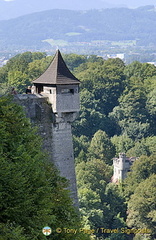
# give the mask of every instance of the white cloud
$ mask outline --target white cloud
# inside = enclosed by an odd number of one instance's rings
[[[2,0],[8,2],[14,1],[15,0]]]

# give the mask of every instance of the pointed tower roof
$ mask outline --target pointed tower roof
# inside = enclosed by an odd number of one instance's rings
[[[47,69],[40,77],[33,81],[34,85],[35,83],[42,84],[58,85],[75,84],[79,84],[80,82],[70,71],[66,65],[63,59],[59,50],[58,49],[55,55],[53,60]]]

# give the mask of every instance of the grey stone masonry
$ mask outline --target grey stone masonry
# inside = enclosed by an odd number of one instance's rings
[[[69,191],[70,189],[72,200],[73,198],[74,205],[78,207],[78,200],[77,193],[76,180],[74,160],[73,147],[71,127],[72,122],[77,118],[77,112],[57,113],[53,113],[52,106],[49,102],[48,98],[39,94],[19,94],[15,96],[16,102],[23,106],[24,109],[28,118],[30,118],[31,122],[39,128],[39,133],[43,139],[43,147],[49,154],[50,158],[54,163],[60,172],[60,175],[64,177],[69,180]]]
[[[52,146],[53,146],[52,150],[53,154],[53,159],[55,164],[60,171],[61,175],[69,180],[69,183],[71,192],[71,196],[74,200],[77,206],[77,190],[76,183],[75,170],[74,161],[73,146],[71,130],[71,124],[67,123],[63,122],[65,123],[58,123],[52,126],[53,130]]]

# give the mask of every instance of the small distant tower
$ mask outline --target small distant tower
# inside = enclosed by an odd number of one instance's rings
[[[114,158],[113,161],[114,173],[113,178],[113,182],[117,183],[125,179],[127,175],[127,174],[130,170],[131,166],[136,159],[136,158],[131,157],[131,158],[126,157],[126,154],[124,153],[120,153],[119,156],[119,158]]]
[[[37,95],[41,95],[47,97],[48,101],[51,105],[53,117],[52,125],[48,127],[52,129],[52,150],[51,152],[53,161],[60,171],[61,176],[66,177],[69,181],[72,198],[74,199],[76,205],[78,205],[77,194],[76,179],[74,162],[73,145],[72,138],[71,125],[78,115],[80,108],[79,91],[79,87],[80,81],[70,72],[65,63],[63,59],[59,50],[58,49],[52,62],[45,72],[37,79],[33,81],[34,87],[34,91]]]

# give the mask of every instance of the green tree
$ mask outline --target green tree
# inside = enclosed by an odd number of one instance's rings
[[[135,90],[128,91],[126,90],[120,98],[119,100],[120,104],[119,107],[120,105],[121,112],[119,116],[119,120],[126,119],[130,119],[132,118],[139,122],[139,121],[144,122],[147,118],[147,112],[145,107],[146,105],[146,96],[144,92],[140,89],[133,89]]]
[[[8,84],[11,88],[11,85],[13,88],[14,86],[16,90],[19,94],[21,92],[25,92],[25,90],[28,84],[30,84],[30,82],[28,78],[27,74],[23,73],[20,71],[9,71],[8,76]]]
[[[149,119],[151,128],[151,132],[152,134],[156,134],[156,128],[155,124],[156,114],[156,88],[155,86],[153,90],[152,88],[152,92],[151,90],[147,96],[146,107],[146,108],[148,111],[149,115]]]
[[[97,159],[93,159],[85,163],[86,162],[82,162],[78,164],[77,164],[76,168],[77,176],[77,180],[78,188],[84,188],[84,187],[92,189],[92,190],[97,192],[101,191],[101,194],[103,194],[103,190],[102,190],[110,180],[110,179],[112,175],[112,167],[108,165],[101,160]]]
[[[124,182],[125,195],[128,197],[132,194],[134,193],[134,191],[140,183],[150,177],[151,174],[156,174],[156,156],[154,155],[150,155],[152,156],[142,156],[134,162],[131,169],[132,171],[128,173],[128,175]]]
[[[149,239],[151,240],[155,239],[155,206],[156,198],[155,200],[156,182],[156,156],[154,155],[149,156],[151,157],[143,156],[142,156],[133,163],[131,171],[128,175],[124,182],[124,189],[128,204],[128,211],[127,222],[128,226],[132,228],[141,229],[145,228],[149,229],[151,234]],[[138,235],[136,235],[135,239],[139,239]],[[140,238],[140,239],[144,239],[145,238]]]
[[[85,227],[89,226],[91,229],[104,226],[104,218],[106,223],[106,219],[103,213],[103,208],[102,199],[104,199],[104,194],[107,183],[109,182],[112,175],[112,168],[106,164],[102,161],[97,159],[93,159],[93,160],[86,162],[82,162],[78,164],[77,164],[76,168],[77,178],[78,192],[80,207],[80,211],[83,217],[83,221],[86,222]]]
[[[121,152],[125,153],[134,146],[135,142],[134,144],[133,140],[126,135],[119,135],[121,136],[114,135],[111,139],[111,141],[115,147],[116,149],[116,157],[118,157],[119,153],[123,153]]]
[[[8,70],[6,65],[0,68],[0,82],[1,84],[7,82]]]
[[[141,63],[137,61],[135,61],[125,67],[124,72],[129,83],[129,86],[132,88],[138,84],[138,83],[142,83],[147,79],[156,75],[156,67],[154,65],[146,63]]]
[[[85,226],[94,229],[102,228],[113,229],[119,227],[125,227],[126,206],[124,197],[120,187],[111,183],[109,183],[112,175],[112,168],[106,164],[102,160],[94,159],[87,162],[82,162],[77,164],[76,168],[77,176],[78,190],[80,206],[80,211],[83,217],[83,221],[85,222]],[[102,231],[99,231],[95,236],[103,237]],[[105,234],[105,237],[109,235],[111,234]],[[125,236],[121,239],[127,239]]]
[[[79,137],[73,136],[73,142],[74,152],[75,160],[76,164],[82,161],[85,161],[86,163],[87,159],[87,155],[89,144],[89,139],[85,136],[83,135]]]
[[[88,151],[88,155],[91,159],[94,158],[100,159],[106,163],[111,165],[112,163],[112,159],[115,155],[115,147],[112,143],[108,136],[104,131],[100,130],[98,130],[94,135],[91,141]]]
[[[127,151],[126,155],[130,157],[132,156],[135,157],[139,157],[143,155],[145,156],[149,156],[150,154],[149,149],[145,142],[145,140],[143,137],[140,141],[136,141],[134,146]]]
[[[81,106],[80,115],[76,122],[74,123],[73,132],[76,136],[86,135],[90,140],[92,136],[93,136],[95,132],[99,130],[99,128],[107,132],[108,132],[109,135],[113,133],[114,129],[114,126],[105,114],[101,113],[99,103],[100,100],[96,100],[94,94],[86,89],[83,89],[80,93],[80,100]],[[109,129],[108,127],[109,124]]]
[[[42,228],[48,225],[54,230],[58,227],[65,228],[80,228],[80,220],[73,206],[67,188],[67,181],[63,178],[59,176],[58,172],[52,163],[49,162],[48,158],[41,148],[41,140],[35,129],[31,127],[29,120],[25,118],[25,115],[20,106],[14,103],[10,97],[0,97],[0,152],[1,156],[0,181],[0,221],[1,237],[4,239],[37,239],[47,239],[42,233]],[[49,239],[73,239],[73,235],[62,233],[60,235],[53,231],[53,234],[49,236]],[[78,233],[76,237],[79,239],[85,239],[85,237]],[[23,234],[23,237],[19,237]]]
[[[149,94],[147,98],[147,104],[146,102],[147,105],[146,106],[150,114],[156,116],[156,88],[154,88]]]
[[[30,52],[24,52],[26,53],[16,55],[16,56],[10,59],[9,60],[7,63],[7,65],[6,65],[9,71],[19,71],[23,72],[26,71],[27,68],[29,63],[32,62],[32,53]]]
[[[122,189],[117,185],[112,183],[108,183],[105,190],[106,201],[108,205],[106,206],[110,209],[112,216],[112,218],[117,215],[124,219],[125,221],[126,219],[126,212],[127,208],[123,194]],[[111,226],[112,228],[112,225]]]
[[[35,59],[32,63],[31,61],[28,65],[27,73],[30,80],[31,81],[37,78],[47,69],[49,65],[52,60],[52,57],[50,56],[46,57],[39,59]]]
[[[32,61],[44,59],[42,58],[46,58],[47,54],[43,52],[32,52]]]
[[[67,54],[63,56],[64,59],[69,69],[72,71],[76,68],[81,64],[85,62],[86,62],[87,58],[85,55],[80,55],[72,53],[73,54]]]
[[[109,59],[106,61],[94,62],[90,62],[83,64],[81,64],[80,68],[77,68],[77,72],[78,72],[77,76],[82,82],[81,87],[84,88],[88,89],[89,91],[94,93],[95,97],[96,100],[100,99],[99,106],[101,110],[101,113],[108,114],[118,102],[118,99],[120,95],[124,88],[124,80],[125,78],[123,73],[124,67],[124,63],[119,59]]]
[[[146,102],[147,98],[145,92],[138,88],[128,91],[126,88],[126,90],[120,98],[119,101],[119,106],[117,106],[113,109],[112,113],[109,114],[109,117],[115,120],[119,125],[121,129],[121,133],[127,135],[134,140],[137,139],[141,139],[142,137],[146,137],[150,135],[150,124],[148,121],[149,116],[148,112],[146,108]]]
[[[128,203],[128,213],[127,222],[129,227],[142,228],[146,228],[150,231],[151,235],[151,239],[155,239],[156,235],[156,231],[155,227],[156,221],[156,193],[155,195],[156,189],[156,174],[151,174],[151,176],[140,183],[135,190]]]
[[[26,92],[24,91],[28,85],[31,85],[32,78],[30,78],[30,75],[36,76],[35,73],[33,75],[31,68],[29,70],[29,64],[30,64],[34,61],[39,61],[39,62],[44,58],[45,60],[46,55],[45,53],[33,52],[35,53],[29,52],[24,52],[26,53],[16,55],[16,56],[12,58],[7,62],[6,66],[3,66],[0,70],[0,76],[1,82],[5,83],[9,89],[9,87],[15,87],[18,92]],[[39,76],[38,74],[37,77]]]
[[[155,155],[156,153],[156,147],[155,149],[156,143],[156,136],[150,136],[152,137],[148,137],[144,140],[143,138],[143,142],[144,141],[146,146],[148,147],[149,155]]]
[[[150,77],[146,79],[145,78],[144,84],[144,88],[147,94],[148,94],[156,88],[156,76],[155,75]]]
[[[131,156],[140,157],[141,155],[145,155],[149,156],[151,155],[155,155],[156,149],[155,151],[156,140],[156,136],[152,136],[152,137],[143,138],[139,141],[135,142],[134,146],[127,151],[127,156]]]
[[[130,120],[123,120],[119,122],[119,124],[121,128],[123,134],[127,135],[133,140],[139,140],[150,135],[151,131],[150,133],[150,123],[146,122],[148,123],[137,122],[139,121],[135,121],[132,119],[128,119]]]
[[[14,223],[8,223],[6,224],[0,223],[0,231],[1,235],[0,236],[0,240],[10,240],[8,239],[16,240],[20,239],[21,240],[28,240],[28,238],[26,237],[24,233],[24,229],[23,228],[19,226]]]

